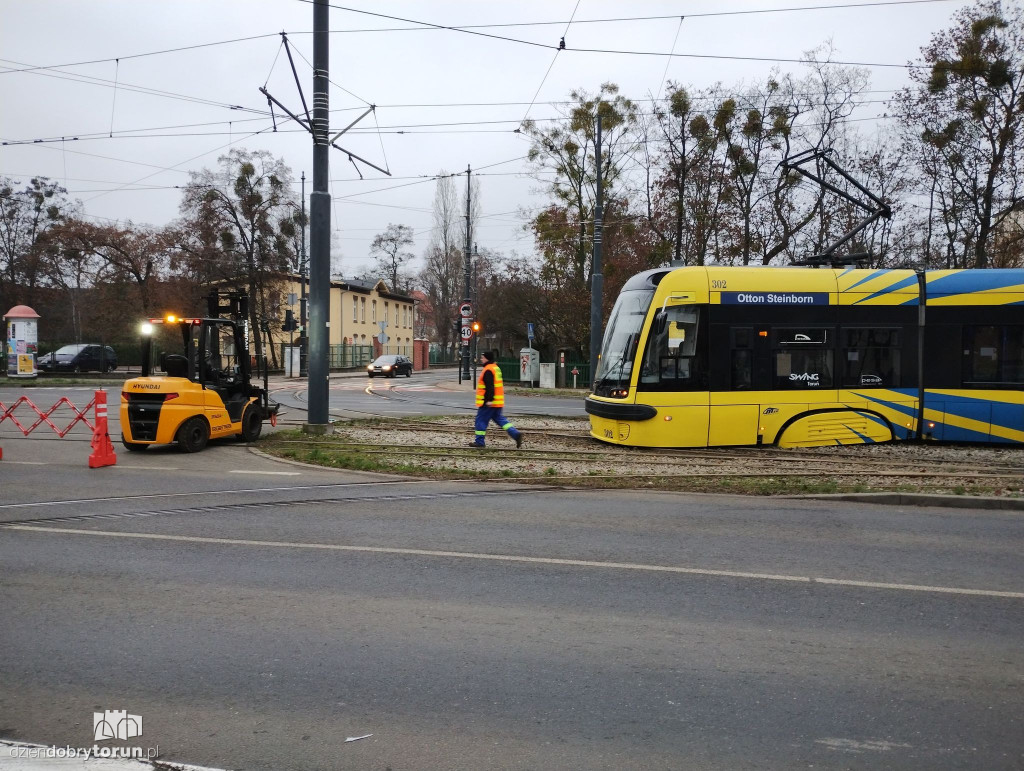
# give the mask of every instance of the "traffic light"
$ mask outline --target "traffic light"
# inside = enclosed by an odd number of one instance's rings
[[[481,330],[481,325],[479,321],[473,321],[472,328],[474,335],[478,334]]]
[[[284,322],[281,327],[282,331],[291,332],[296,330],[297,326],[295,320],[293,310],[286,310]]]

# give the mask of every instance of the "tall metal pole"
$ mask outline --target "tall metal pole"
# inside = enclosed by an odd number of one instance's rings
[[[464,302],[471,302],[471,186],[471,168],[467,164],[466,225],[466,235],[464,269],[465,276],[464,297]],[[470,344],[469,340],[464,340],[462,348],[462,378],[468,380],[470,377]],[[464,323],[472,320],[468,319]]]
[[[590,346],[590,380],[592,386],[595,381],[602,338],[602,302],[603,280],[601,261],[603,218],[603,187],[602,164],[602,126],[600,113],[597,117],[595,152],[597,180],[593,246],[593,260],[591,284],[591,323]]]
[[[309,334],[308,425],[326,427],[329,423],[329,361],[330,221],[330,196],[328,192],[329,170],[329,107],[328,88],[329,66],[329,11],[328,0],[314,0],[313,37],[313,66],[314,70],[312,131],[314,143],[313,156],[313,189],[310,201],[310,305]]]
[[[300,366],[299,377],[308,377],[308,352],[307,303],[307,273],[308,269],[306,247],[306,231],[307,227],[306,216],[305,174],[303,170],[301,177],[301,212],[302,226],[300,260],[300,282],[301,286],[300,313],[299,325],[301,330],[300,341]]]

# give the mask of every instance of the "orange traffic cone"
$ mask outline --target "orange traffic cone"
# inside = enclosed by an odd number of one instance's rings
[[[91,444],[92,452],[89,458],[89,468],[95,468],[116,464],[116,455],[109,437],[108,430],[107,403],[105,391],[100,390],[95,393],[95,427]]]

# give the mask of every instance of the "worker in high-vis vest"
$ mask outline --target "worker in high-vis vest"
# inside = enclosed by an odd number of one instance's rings
[[[506,431],[515,442],[517,448],[522,446],[523,434],[513,426],[511,422],[503,416],[504,396],[503,381],[500,369],[494,361],[494,356],[489,350],[481,354],[482,369],[476,385],[476,405],[478,409],[475,422],[475,439],[470,445],[477,447],[484,447],[487,428],[491,421]]]

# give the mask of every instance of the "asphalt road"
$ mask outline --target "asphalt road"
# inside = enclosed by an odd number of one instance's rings
[[[413,378],[369,378],[364,375],[331,378],[329,392],[329,409],[332,417],[359,418],[379,416],[398,418],[417,415],[465,415],[469,425],[476,411],[472,382],[459,383],[457,370],[440,370],[428,373],[414,373]],[[518,394],[507,394],[505,414],[513,418],[517,415],[549,415],[565,417],[586,417],[582,399]],[[305,380],[295,381],[276,380],[272,386],[272,398],[283,404],[287,417],[288,411],[298,411],[303,415],[308,403]]]
[[[12,438],[0,430],[0,614],[0,737],[45,743],[91,746],[93,710],[125,709],[146,719],[141,744],[180,762],[244,769],[708,768],[1009,769],[1024,766],[1024,520],[1019,513],[652,493],[523,488],[510,485],[414,481],[280,464],[226,441],[190,457],[168,449],[121,457],[116,467],[88,470],[88,441]]]

